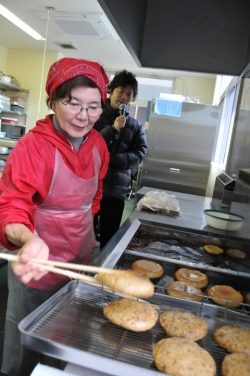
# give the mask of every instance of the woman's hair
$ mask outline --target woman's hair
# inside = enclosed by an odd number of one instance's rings
[[[72,98],[71,93],[74,88],[81,87],[87,87],[96,88],[99,90],[98,86],[91,80],[88,77],[84,76],[78,76],[70,79],[66,81],[57,88],[53,94],[53,98],[52,102],[48,96],[46,100],[46,101],[48,108],[52,109],[52,105],[53,101],[54,101],[67,97],[69,98],[69,102]],[[104,107],[104,103],[101,99],[101,103],[102,107]]]
[[[107,86],[107,92],[111,95],[114,90],[114,89],[118,87],[122,87],[124,88],[128,86],[131,86],[133,90],[133,100],[135,100],[138,93],[138,83],[135,77],[135,75],[130,72],[126,71],[128,70],[123,70],[121,71],[116,73],[113,79]]]

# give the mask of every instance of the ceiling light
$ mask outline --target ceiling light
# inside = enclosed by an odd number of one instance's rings
[[[103,13],[100,14],[101,22],[99,22],[100,27],[107,30],[110,35],[116,40],[118,41],[120,39],[114,28],[108,19],[108,18],[105,17]]]
[[[18,27],[35,39],[38,40],[45,40],[45,39],[30,27],[22,21],[12,13],[0,4],[0,15],[4,16],[7,19],[11,22],[16,26]]]

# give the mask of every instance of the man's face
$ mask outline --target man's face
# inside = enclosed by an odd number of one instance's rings
[[[124,87],[119,87],[115,88],[113,92],[111,94],[110,101],[111,107],[115,109],[119,109],[119,106],[122,104],[129,105],[130,103],[133,99],[133,89],[131,86],[128,86]]]

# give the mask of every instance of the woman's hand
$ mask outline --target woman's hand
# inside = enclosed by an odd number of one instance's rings
[[[38,266],[28,262],[33,258],[41,259],[43,260],[47,260],[49,255],[49,248],[42,239],[35,235],[34,238],[29,240],[20,250],[18,254],[20,257],[20,262],[12,262],[11,265],[13,271],[15,275],[19,278],[22,283],[27,284],[30,280],[35,279],[33,280],[38,280],[49,272],[43,270],[42,266]]]
[[[40,259],[47,260],[49,256],[49,249],[45,242],[40,238],[32,233],[25,225],[21,224],[8,224],[5,229],[7,238],[12,243],[20,247],[18,254],[20,257],[20,262],[11,262],[11,266],[14,273],[19,279],[22,283],[27,284],[31,279],[38,280],[49,272],[43,270],[42,266],[37,265],[29,263],[32,258],[36,258]]]

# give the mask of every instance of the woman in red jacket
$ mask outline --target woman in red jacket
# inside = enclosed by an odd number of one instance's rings
[[[5,331],[5,339],[2,372],[8,375],[29,375],[39,360],[37,354],[30,355],[30,351],[20,345],[18,323],[31,312],[68,282],[69,278],[44,271],[40,268],[28,263],[31,258],[49,259],[60,261],[87,264],[95,243],[92,217],[99,210],[102,193],[102,181],[107,171],[109,159],[107,148],[102,136],[92,128],[102,112],[102,107],[106,100],[106,86],[108,78],[104,70],[98,63],[70,58],[64,58],[53,64],[49,71],[46,86],[48,97],[47,103],[54,113],[39,121],[29,133],[19,140],[7,161],[0,183],[0,243],[10,251],[18,251],[20,262],[11,264],[8,277],[9,292]]]

